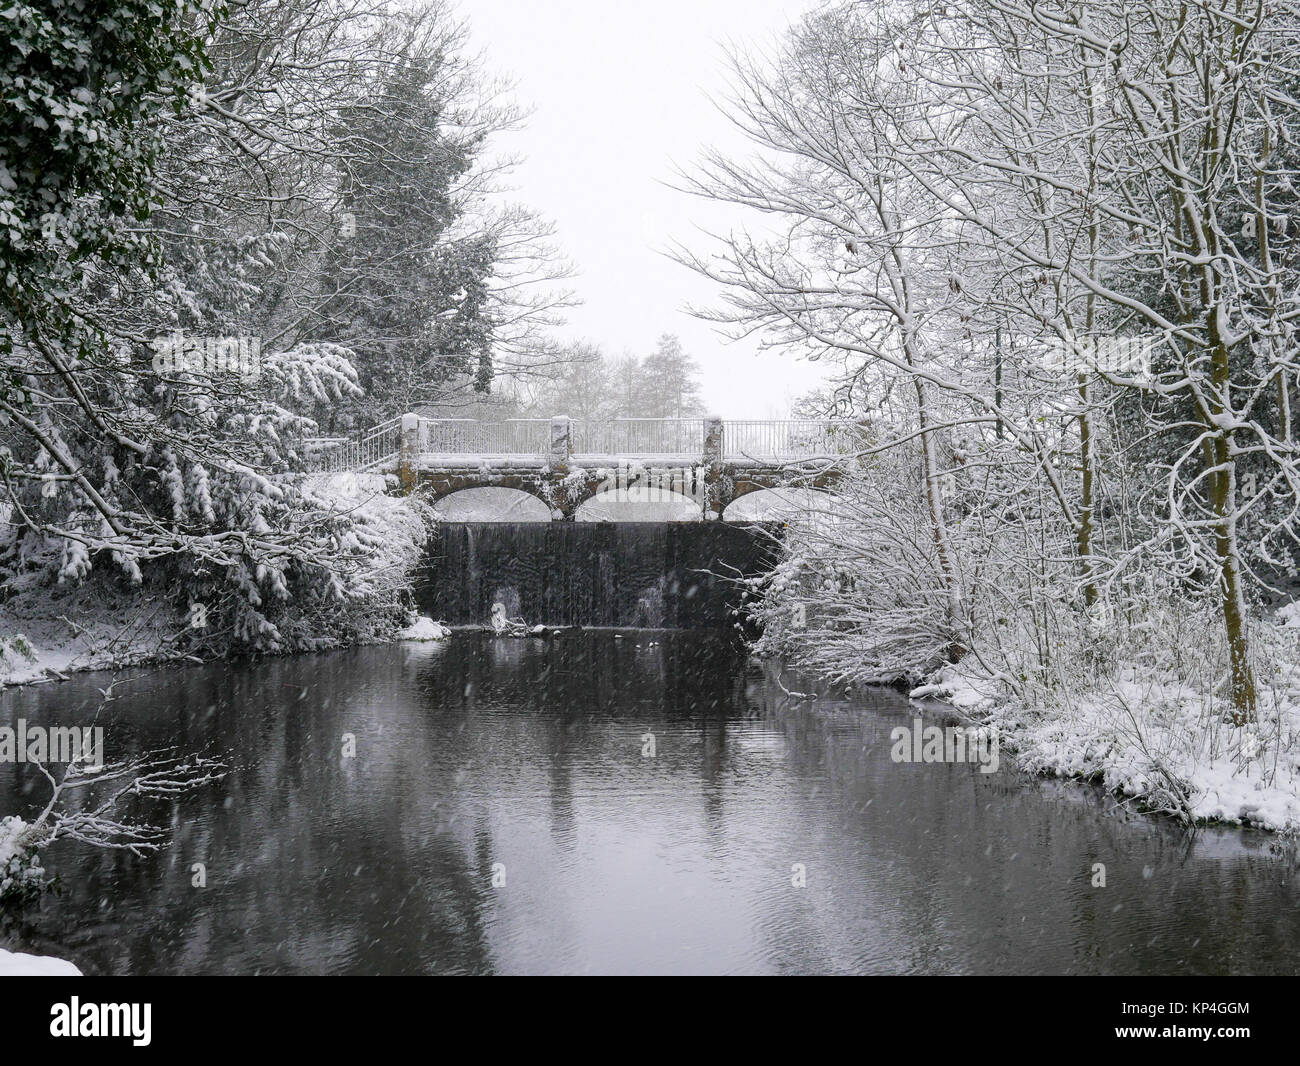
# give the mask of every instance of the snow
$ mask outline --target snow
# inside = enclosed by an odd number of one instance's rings
[[[13,900],[24,898],[34,887],[38,889],[44,884],[44,870],[27,840],[29,824],[15,814],[0,818],[0,907]]]
[[[71,962],[52,957],[13,952],[0,948],[0,977],[82,976],[81,971]]]
[[[168,642],[186,623],[184,616],[174,617],[170,611],[152,611],[128,593],[113,597],[100,590],[72,587],[54,589],[26,588],[0,606],[0,633],[23,637],[24,648],[15,648],[12,640],[0,640],[0,687],[58,680],[77,671],[166,660]]]
[[[984,724],[995,726],[1005,747],[1015,752],[1019,766],[1032,773],[1096,781],[1111,792],[1134,799],[1145,809],[1173,814],[1198,823],[1223,822],[1289,832],[1300,830],[1300,663],[1281,663],[1267,686],[1261,685],[1258,721],[1236,727],[1213,699],[1172,670],[1153,670],[1149,664],[1122,663],[1103,683],[1057,695],[1037,690],[1031,698],[1015,698],[1006,687],[985,676],[971,656],[955,666],[942,668],[931,681],[910,691],[913,698],[940,698]]]
[[[433,620],[426,616],[418,616],[415,621],[397,634],[396,639],[402,641],[434,641],[446,639],[450,634],[451,630],[446,626]]]
[[[348,512],[372,529],[378,536],[366,544],[380,549],[367,560],[368,568],[376,573],[389,571],[392,566],[414,561],[413,556],[422,551],[427,538],[425,524],[412,498],[388,495],[388,481],[384,475],[351,472],[328,475],[316,475],[305,480],[304,495],[325,508]]]
[[[1284,605],[1276,612],[1275,619],[1276,623],[1287,628],[1300,628],[1300,599]]]
[[[605,467],[614,469],[631,466],[642,467],[691,467],[701,464],[702,454],[696,451],[666,452],[653,453],[637,451],[624,453],[610,452],[574,453],[570,458],[570,463],[590,467]]]
[[[909,693],[910,698],[918,700],[926,698],[938,699],[960,710],[971,711],[988,705],[996,694],[996,685],[988,680],[963,674],[954,668],[949,667],[940,671],[935,680],[928,684],[914,688]]]
[[[489,474],[521,469],[540,470],[548,466],[550,459],[549,455],[498,453],[473,453],[465,452],[447,453],[421,452],[413,463],[418,470],[473,470]]]

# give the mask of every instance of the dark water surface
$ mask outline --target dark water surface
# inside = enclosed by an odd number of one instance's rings
[[[914,716],[904,697],[887,690],[793,706],[760,666],[712,633],[572,632],[552,640],[507,640],[460,632],[449,643],[371,648],[253,663],[144,671],[106,713],[108,755],[169,742],[226,749],[236,766],[226,782],[159,810],[175,831],[174,847],[150,860],[60,843],[45,858],[66,889],[0,929],[3,947],[69,956],[88,973],[1065,973],[1296,972],[1300,967],[1300,901],[1294,857],[1265,834],[1207,830],[1191,837],[1170,824],[1128,813],[1094,788],[1025,779],[1009,767],[985,776],[973,766],[892,763],[889,731]],[[0,695],[0,722],[84,723],[106,676],[89,675]],[[0,767],[0,812],[27,811],[45,798],[39,778],[12,765]],[[206,864],[208,888],[192,888],[192,864]],[[1092,888],[1093,863],[1106,864],[1107,888]],[[341,758],[343,734],[356,735],[357,757]],[[806,868],[807,887],[792,886],[793,865]],[[647,734],[654,734],[655,757],[642,756]]]

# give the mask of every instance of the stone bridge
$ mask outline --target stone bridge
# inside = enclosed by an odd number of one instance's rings
[[[396,473],[403,493],[419,492],[438,500],[468,489],[503,488],[519,490],[544,502],[554,520],[572,521],[581,506],[609,492],[610,498],[697,505],[703,518],[720,518],[731,502],[759,490],[780,488],[831,489],[857,453],[858,425],[849,422],[698,419],[623,419],[589,422],[558,416],[548,419],[514,419],[491,422],[463,419],[437,419],[408,414],[378,427],[356,441],[334,442],[323,468]]]

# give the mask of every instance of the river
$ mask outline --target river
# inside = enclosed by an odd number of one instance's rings
[[[1190,834],[1169,822],[1136,814],[1092,786],[1026,778],[1005,758],[991,775],[970,764],[892,762],[890,730],[910,724],[916,710],[896,691],[871,690],[794,702],[765,667],[720,632],[592,629],[517,640],[458,630],[448,642],[363,648],[253,662],[133,670],[101,717],[109,756],[169,744],[225,752],[233,767],[226,781],[154,810],[174,831],[173,847],[149,859],[60,842],[45,857],[63,890],[0,926],[3,947],[69,957],[90,974],[953,973],[1122,974],[1296,972],[1300,958],[1300,913],[1294,852],[1267,834],[1217,829]],[[105,674],[0,693],[0,723],[85,724],[94,713]],[[0,813],[28,812],[45,794],[31,767],[0,765]],[[1094,887],[1096,864],[1105,865],[1106,887]],[[808,688],[807,680],[785,677],[785,688]]]

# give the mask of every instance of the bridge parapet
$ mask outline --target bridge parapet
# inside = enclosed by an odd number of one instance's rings
[[[824,487],[834,483],[860,448],[860,428],[856,423],[800,420],[646,419],[619,419],[596,422],[557,416],[547,419],[514,419],[489,422],[466,419],[443,419],[407,414],[342,446],[341,452],[326,457],[323,470],[354,469],[397,473],[403,492],[428,491],[437,498],[464,488],[495,486],[519,488],[543,498],[559,517],[570,518],[580,503],[609,488],[613,480],[620,489],[684,484],[706,514],[717,518],[733,499],[759,489],[793,485]]]
[[[726,421],[715,416],[707,418],[629,418],[594,421],[573,419],[561,415],[546,419],[508,419],[490,422],[468,419],[445,419],[406,415],[402,423],[413,418],[418,426],[413,452],[434,455],[504,455],[546,457],[561,463],[576,456],[616,456],[640,459],[688,457],[693,460],[736,462],[838,458],[857,450],[858,424],[842,421],[786,420],[748,420]]]

